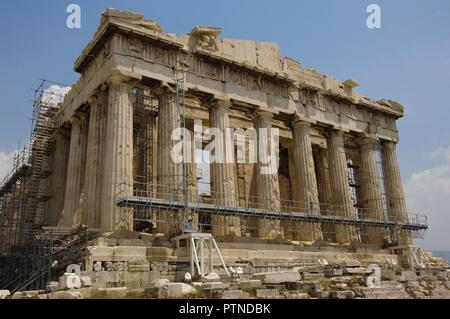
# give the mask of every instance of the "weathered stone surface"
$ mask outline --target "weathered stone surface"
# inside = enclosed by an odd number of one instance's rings
[[[206,275],[207,276],[202,276],[200,279],[201,282],[215,282],[220,280],[220,276],[216,273],[214,272],[212,272]]]
[[[257,289],[256,292],[256,297],[259,298],[266,299],[277,298],[280,296],[279,291],[278,289]]]
[[[259,273],[252,275],[252,279],[260,280],[265,284],[275,284],[300,281],[301,279],[300,273],[295,271],[283,271],[279,272],[275,272]]]
[[[170,299],[176,299],[185,297],[191,295],[195,295],[197,292],[197,290],[191,286],[187,284],[183,283],[170,283],[168,284],[167,285],[167,297]]]
[[[355,293],[352,291],[334,291],[330,292],[330,298],[333,299],[351,299],[355,297]]]
[[[10,296],[10,291],[8,290],[0,290],[0,299],[4,299]]]
[[[343,268],[343,273],[346,274],[351,274],[349,275],[357,274],[361,274],[361,275],[366,273],[366,268],[360,267],[357,267],[353,268]]]
[[[329,269],[325,269],[324,272],[325,276],[329,277],[342,276],[344,273],[342,268],[327,268]]]
[[[255,280],[245,280],[241,281],[238,283],[238,287],[242,289],[252,289],[259,288],[263,285],[262,284],[261,280],[257,280],[253,279]]]
[[[58,291],[51,293],[47,294],[47,299],[83,299],[83,297],[81,293],[76,291]]]
[[[409,271],[402,271],[399,280],[402,281],[415,281],[417,280],[417,276],[415,272]]]
[[[95,299],[124,299],[126,296],[128,291],[127,287],[118,287],[116,288],[98,288],[97,291],[94,296]]]

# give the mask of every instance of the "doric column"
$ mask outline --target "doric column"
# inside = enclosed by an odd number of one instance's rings
[[[183,173],[183,167],[181,163],[177,163],[172,160],[171,152],[177,141],[172,141],[171,136],[173,131],[180,126],[180,115],[177,106],[175,93],[168,87],[163,87],[158,94],[159,107],[158,120],[158,134],[157,165],[158,187],[158,197],[162,199],[178,201],[182,201]],[[179,231],[181,223],[179,212],[171,212],[167,210],[163,210],[159,213],[158,220],[158,231],[169,235],[173,235]]]
[[[86,121],[85,116],[79,113],[70,119],[71,127],[71,131],[69,157],[67,167],[67,175],[62,223],[62,227],[76,227],[81,224],[80,205],[80,201],[82,188],[83,158],[83,152],[85,144],[85,137],[86,135],[84,131],[87,127],[84,122]]]
[[[230,105],[230,101],[216,100],[211,103],[209,110],[209,123],[210,127],[218,130],[219,136],[215,136],[215,160],[210,164],[211,176],[211,196],[215,201],[216,205],[230,207],[237,207],[236,187],[234,167],[234,145],[232,136],[227,136],[229,132],[230,124],[228,112]],[[241,236],[240,218],[236,216],[229,216],[214,214],[211,219],[212,223],[212,230],[214,235],[219,236]]]
[[[108,107],[106,125],[104,152],[105,152],[103,170],[103,191],[100,223],[102,231],[127,230],[132,230],[133,222],[132,209],[126,208],[120,208],[115,204],[116,196],[121,197],[133,195],[133,112],[131,91],[131,87],[122,76],[114,76],[110,78],[109,86]]]
[[[358,182],[361,188],[360,191],[363,208],[359,218],[377,220],[383,220],[384,218],[383,202],[381,194],[380,179],[377,171],[375,140],[370,137],[361,137],[357,142],[359,153],[359,159]],[[366,227],[362,235],[362,240],[368,243],[381,244],[384,242],[384,233],[383,228],[375,227]]]
[[[388,215],[388,220],[393,221],[408,222],[408,216],[404,192],[401,178],[396,149],[396,144],[393,142],[383,142],[381,148],[382,164],[383,168],[385,189],[387,201]],[[399,240],[401,244],[407,245],[411,244],[411,236],[409,232],[404,231],[400,236]]]
[[[49,200],[48,211],[46,220],[46,224],[50,226],[57,226],[61,221],[64,204],[67,170],[67,164],[69,153],[69,141],[66,130],[61,128],[55,132],[54,141],[54,150],[52,162],[53,162],[51,180],[51,199]]]
[[[197,167],[196,160],[196,156],[197,146],[195,142],[195,138],[194,121],[191,120],[186,122],[186,127],[190,134],[191,139],[190,144],[186,147],[190,147],[189,158],[190,162],[185,164],[187,171],[187,190],[188,202],[199,202],[198,189]],[[194,229],[198,229],[198,213],[193,211],[189,211],[189,213],[192,218],[191,224]]]
[[[280,211],[280,194],[278,178],[278,153],[279,145],[273,145],[272,134],[272,120],[273,114],[266,112],[257,112],[254,125],[258,136],[258,155],[255,175],[256,181],[256,195],[257,207],[264,210],[274,211],[276,212]],[[257,225],[260,238],[275,238],[283,235],[279,219],[267,218],[258,218]],[[268,166],[273,165],[275,171]],[[276,159],[276,163],[272,162]]]
[[[107,106],[100,104],[104,100],[95,96],[90,101],[90,111],[89,124],[88,141],[86,158],[86,162],[84,195],[83,224],[87,225],[90,228],[100,228],[100,212],[101,208],[99,199],[101,195],[101,185],[99,182],[102,178],[102,171],[101,167],[103,166],[102,149],[104,145],[102,137],[104,122],[102,114],[103,110],[101,109]]]
[[[333,215],[333,212],[331,208],[332,202],[332,194],[331,185],[328,166],[328,154],[327,149],[323,148],[317,148],[313,151],[314,155],[314,159],[316,176],[318,188],[318,192],[320,205],[320,211],[322,215]],[[323,234],[323,238],[328,241],[333,242],[336,240],[335,235],[334,225],[327,223],[322,223],[321,228]]]
[[[297,183],[293,189],[298,192],[299,206],[301,212],[317,215],[320,215],[320,209],[317,186],[312,148],[310,136],[310,123],[306,122],[295,121],[293,124],[294,160],[294,168],[296,172],[297,179]],[[298,239],[302,241],[314,241],[323,239],[319,223],[301,223],[302,230],[298,233]]]
[[[327,139],[328,151],[329,171],[332,194],[332,201],[333,205],[332,210],[332,215],[354,218],[353,206],[351,192],[349,184],[349,180],[347,162],[344,144],[344,131],[331,131]],[[351,243],[353,240],[357,240],[356,230],[354,226],[352,226],[337,224],[335,228],[336,236],[336,241],[339,243]]]

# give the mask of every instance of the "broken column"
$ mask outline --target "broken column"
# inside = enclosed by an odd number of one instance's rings
[[[388,220],[393,221],[408,222],[408,216],[404,192],[401,178],[396,149],[396,143],[387,141],[382,143],[381,148],[382,164],[383,168],[385,188],[387,200],[388,216]],[[411,234],[406,231],[402,231],[399,237],[400,244],[407,245],[411,244]]]
[[[177,142],[171,139],[172,132],[180,126],[180,114],[176,102],[175,92],[169,87],[165,85],[158,93],[159,108],[158,123],[158,138],[157,161],[158,193],[158,198],[174,201],[182,201],[183,173],[182,163],[176,163],[171,156],[171,152],[174,146]],[[179,213],[175,211],[163,210],[159,212],[158,221],[158,232],[165,233],[171,235],[178,232],[181,222]]]
[[[128,208],[119,208],[115,202],[117,198],[131,196],[133,195],[133,113],[131,91],[131,86],[126,82],[126,78],[119,76],[112,76],[109,81],[108,111],[107,114],[107,125],[105,135],[105,154],[103,170],[103,190],[101,216],[100,222],[102,231],[125,230],[132,230],[133,222],[132,209]]]
[[[384,219],[383,201],[381,194],[380,179],[377,171],[375,140],[370,137],[362,137],[357,141],[359,153],[359,164],[358,179],[361,189],[361,203],[364,205],[359,217],[363,219],[380,220]],[[363,242],[375,244],[383,244],[384,240],[384,232],[383,228],[377,227],[365,227],[362,237]]]
[[[294,187],[294,191],[298,192],[298,197],[300,204],[300,211],[312,215],[320,215],[320,209],[315,171],[313,154],[310,136],[310,130],[311,124],[308,122],[296,121],[293,123],[294,159],[294,168],[296,172],[297,179],[297,183]],[[311,241],[322,240],[322,235],[320,227],[320,223],[300,223],[301,230],[298,234],[298,240],[305,241]]]
[[[353,205],[349,181],[347,162],[344,144],[344,132],[340,130],[333,130],[327,137],[329,171],[332,194],[332,200],[333,206],[331,207],[332,215],[353,218],[355,218],[353,210]],[[335,225],[336,239],[337,243],[347,244],[357,239],[355,226],[339,224]]]
[[[256,181],[256,206],[264,211],[279,212],[281,207],[280,198],[280,194],[278,178],[278,151],[279,145],[273,145],[277,140],[273,141],[272,122],[273,114],[268,112],[260,112],[256,113],[255,126],[258,136],[258,155],[255,175]],[[279,219],[263,217],[259,217],[257,221],[258,233],[258,237],[272,239],[283,235]]]
[[[216,100],[211,103],[209,110],[209,121],[210,129],[217,129],[217,135],[214,140],[215,147],[214,150],[214,156],[215,160],[211,162],[211,195],[216,205],[230,207],[234,207],[238,206],[236,194],[236,187],[234,167],[234,146],[233,137],[230,130],[230,124],[228,112],[230,105],[230,101],[220,100]],[[220,236],[241,236],[240,219],[238,216],[228,216],[215,213],[211,217],[212,229],[213,235]]]

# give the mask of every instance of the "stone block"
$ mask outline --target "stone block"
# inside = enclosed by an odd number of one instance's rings
[[[93,246],[106,247],[112,247],[117,246],[117,239],[103,237],[99,237],[92,240],[92,244]]]
[[[328,277],[342,276],[343,274],[343,269],[341,268],[327,268],[329,269],[325,269],[324,272],[325,276]]]
[[[239,289],[234,289],[230,290],[216,291],[213,295],[214,298],[223,299],[240,299],[244,297],[243,291]]]
[[[46,286],[46,292],[54,292],[58,290],[59,288],[59,283],[60,282],[53,281],[49,282]]]
[[[90,276],[81,276],[80,279],[82,288],[83,287],[91,287],[92,285],[92,281]]]
[[[65,299],[63,300],[70,299],[83,299],[83,297],[81,293],[77,291],[58,291],[54,292],[47,294],[47,298],[50,299]]]
[[[344,268],[360,267],[363,265],[357,260],[346,260],[338,262],[339,265]]]
[[[362,267],[353,267],[349,268],[343,268],[343,273],[349,275],[361,275],[366,273],[366,268]]]
[[[296,271],[300,272],[317,273],[322,273],[324,269],[323,270],[323,266],[319,265],[314,265],[316,266],[307,266],[293,267],[293,270]]]
[[[244,280],[242,281],[241,281],[237,284],[240,289],[254,289],[259,288],[263,285],[262,284],[261,280]]]
[[[128,271],[133,272],[150,271],[150,263],[147,261],[132,261],[128,263]]]
[[[197,292],[197,290],[191,286],[187,284],[183,283],[169,283],[167,286],[167,298],[172,299],[177,299],[185,297],[191,295],[195,295]]]
[[[10,296],[10,291],[8,290],[0,290],[0,299],[5,299]]]
[[[384,280],[388,280],[393,281],[397,280],[398,277],[394,271],[389,269],[382,268],[381,273],[381,279]]]
[[[330,298],[333,299],[351,299],[355,297],[355,293],[352,291],[348,290],[346,291],[334,291],[330,292]]]
[[[296,271],[282,271],[278,272],[275,272],[259,273],[252,275],[251,279],[261,280],[264,284],[277,284],[289,282],[293,282],[300,281],[301,279],[300,273]]]
[[[126,297],[127,293],[127,287],[120,287],[116,288],[98,288],[94,298],[97,299],[123,299]]]
[[[202,276],[200,279],[201,282],[215,282],[220,281],[221,277],[216,273],[214,272],[212,272],[205,276]]]
[[[335,284],[336,283],[350,283],[353,279],[352,277],[348,276],[344,276],[340,277],[334,277],[330,279],[331,283]]]
[[[17,292],[12,295],[11,299],[40,299],[38,295],[45,294],[45,291],[41,290],[34,290],[32,291],[25,291]]]
[[[146,246],[144,242],[140,239],[118,239],[117,242],[118,242],[118,246],[137,246],[141,247]]]
[[[146,260],[147,252],[147,248],[145,247],[129,246],[118,246],[113,248],[114,254],[114,260],[126,261],[145,260]]]
[[[70,289],[76,289],[81,288],[81,282],[80,277],[76,275],[73,273],[64,273],[59,279],[59,290]]]
[[[114,271],[101,271],[99,272],[95,272],[94,279],[94,283],[96,287],[103,287],[108,284],[113,283],[119,283],[120,281],[120,277],[118,272]]]
[[[202,287],[200,287],[204,290],[211,290],[226,289],[230,287],[230,285],[229,283],[215,282],[209,282],[207,283],[203,283]]]
[[[417,274],[415,272],[411,271],[402,271],[400,276],[399,281],[417,281]]]
[[[149,256],[156,257],[162,257],[166,258],[172,256],[173,252],[173,250],[172,248],[162,247],[148,247],[146,248]]]
[[[324,278],[326,276],[322,273],[303,273],[302,275],[302,279],[305,280],[316,280]]]
[[[269,299],[276,298],[280,297],[278,289],[257,289],[256,292],[256,297],[258,298],[265,299]]]
[[[116,247],[109,247],[91,246],[93,247],[88,247],[88,249],[89,255],[93,257],[93,258],[97,258],[105,260],[112,260],[114,253],[114,248]]]

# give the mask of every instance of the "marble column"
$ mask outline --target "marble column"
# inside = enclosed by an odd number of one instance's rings
[[[236,185],[234,167],[234,146],[233,137],[229,135],[228,128],[230,128],[230,122],[228,112],[230,105],[230,101],[217,100],[212,102],[209,108],[209,124],[210,128],[218,129],[222,136],[215,136],[215,157],[217,161],[210,164],[211,176],[211,195],[216,205],[230,207],[237,207]],[[211,219],[213,236],[241,236],[240,218],[237,216],[229,216],[213,214]]]
[[[71,127],[71,131],[68,162],[67,167],[67,173],[62,221],[61,227],[77,227],[81,224],[80,203],[82,189],[83,173],[83,152],[85,144],[85,137],[86,135],[84,131],[87,127],[84,122],[86,121],[85,116],[79,113],[70,119]]]
[[[332,194],[332,215],[355,218],[353,208],[352,196],[349,184],[347,161],[344,144],[344,131],[331,131],[327,138],[329,170]],[[356,228],[350,225],[336,224],[335,230],[336,234],[336,240],[338,243],[347,244],[357,239]]]
[[[384,215],[383,202],[381,194],[380,180],[377,169],[375,141],[370,137],[361,137],[357,142],[359,153],[359,159],[358,182],[360,186],[361,202],[364,205],[359,218],[375,220],[384,220]],[[383,244],[384,240],[384,229],[377,227],[366,227],[362,234],[362,240],[367,243],[376,244]]]
[[[268,112],[257,112],[254,124],[258,137],[258,156],[255,175],[256,181],[256,195],[257,207],[263,210],[277,212],[281,209],[279,184],[278,177],[278,171],[276,168],[275,172],[270,172],[269,164],[264,162],[263,157],[271,157],[275,156],[277,161],[279,145],[272,145],[273,141],[271,137],[272,135],[272,122],[273,114]],[[282,236],[283,234],[279,219],[269,218],[257,218],[258,237],[271,239]],[[278,162],[271,165],[278,167]]]
[[[102,231],[129,230],[133,230],[133,213],[131,208],[119,208],[116,204],[117,197],[124,197],[133,195],[133,112],[131,90],[131,86],[127,83],[125,79],[119,76],[110,77],[109,85],[108,102],[108,109],[106,119],[105,143],[104,148],[105,155],[103,161],[103,184],[101,214],[100,223]]]
[[[323,148],[317,148],[313,151],[314,155],[314,159],[316,176],[318,188],[318,193],[320,205],[320,211],[322,215],[333,215],[330,205],[332,204],[332,194],[331,185],[328,166],[328,154],[327,149]],[[321,228],[324,239],[328,241],[333,242],[336,240],[335,237],[334,225],[330,223],[322,223]]]
[[[50,226],[57,226],[61,221],[64,204],[67,170],[69,151],[69,138],[66,129],[60,128],[55,132],[54,141],[53,165],[52,169],[51,182],[52,196],[49,202],[48,209],[48,214],[46,219],[47,223],[46,224]]]
[[[182,163],[177,163],[172,160],[171,152],[177,141],[172,141],[171,136],[173,131],[180,126],[180,115],[176,103],[176,97],[174,92],[168,87],[163,87],[158,94],[159,107],[158,124],[158,138],[157,161],[158,191],[158,198],[177,201],[182,201],[183,173],[183,168]],[[159,233],[165,233],[170,236],[177,233],[180,229],[181,221],[181,214],[175,211],[163,210],[159,212],[157,228]]]
[[[90,228],[100,228],[100,215],[101,207],[99,199],[101,195],[101,187],[102,171],[101,167],[103,166],[102,148],[105,146],[102,137],[104,122],[102,109],[107,107],[101,103],[105,100],[95,96],[90,101],[90,109],[89,124],[88,141],[86,159],[86,163],[84,195],[83,224],[87,225]]]
[[[190,151],[188,155],[191,163],[186,163],[187,175],[187,191],[188,201],[193,203],[199,202],[198,190],[197,167],[196,160],[196,156],[197,146],[195,142],[194,122],[195,121],[191,120],[186,122],[186,128],[189,130],[191,139],[190,144],[186,147],[190,147]],[[191,223],[194,229],[198,229],[198,213],[193,211],[188,212],[192,219]]]
[[[408,222],[408,216],[406,203],[397,156],[396,147],[396,143],[387,141],[381,144],[381,153],[384,176],[385,191],[386,193],[388,213],[388,220],[393,221]],[[410,231],[402,231],[399,237],[400,244],[404,245],[408,245],[412,243]]]
[[[294,188],[297,193],[300,204],[300,211],[306,213],[316,215],[320,215],[320,209],[317,185],[311,141],[310,136],[310,130],[311,124],[307,122],[294,121],[293,125],[294,159],[294,170],[295,168],[298,183]],[[298,239],[302,241],[315,241],[324,239],[320,228],[320,223],[302,223]]]

